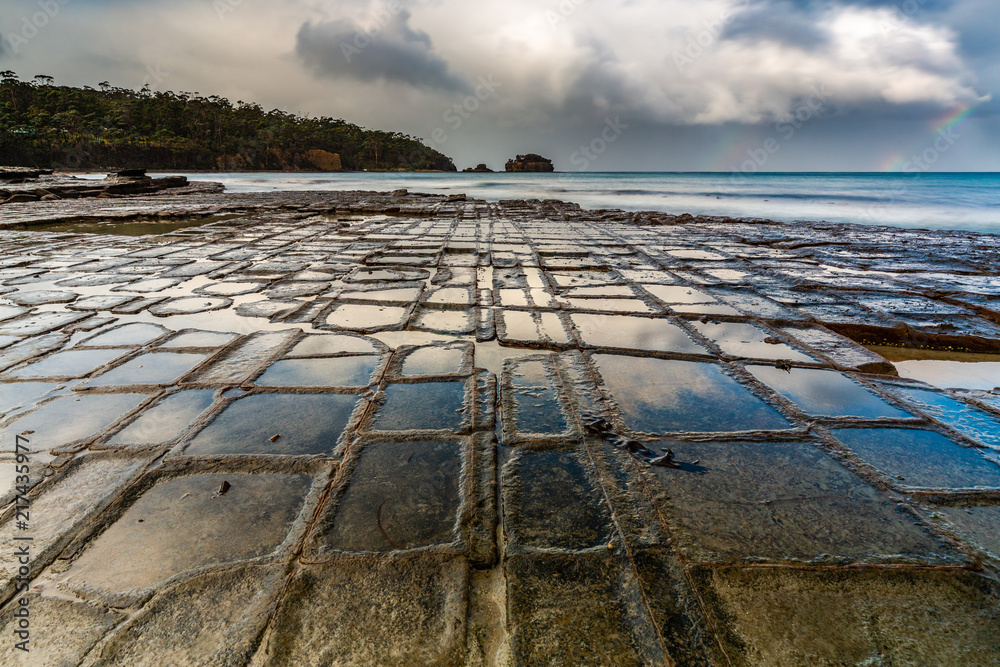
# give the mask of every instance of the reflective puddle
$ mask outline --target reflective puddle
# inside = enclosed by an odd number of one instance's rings
[[[752,325],[740,323],[703,323],[695,322],[691,324],[702,334],[717,345],[724,353],[733,357],[756,359],[770,359],[809,363],[816,363],[815,359],[783,342],[767,332]]]
[[[175,438],[213,403],[214,390],[187,390],[170,395],[151,408],[147,408],[137,419],[108,440],[107,444],[111,446],[121,444],[142,444],[151,445],[166,442]]]
[[[8,373],[10,377],[19,378],[67,377],[72,378],[85,376],[102,366],[130,352],[126,349],[97,349],[95,350],[70,350],[49,355],[40,361]]]
[[[408,310],[402,307],[355,304],[341,304],[336,307],[327,318],[326,323],[334,327],[348,329],[360,329],[401,326]]]
[[[903,397],[915,403],[927,413],[939,419],[967,436],[985,444],[1000,448],[1000,419],[996,416],[935,391],[891,385],[886,385],[887,390]]]
[[[397,431],[408,430],[436,430],[440,429],[457,430],[461,425],[465,416],[465,384],[461,382],[430,382],[410,384],[391,384],[385,390],[385,404],[378,410],[372,425],[372,429]]]
[[[27,433],[31,443],[32,451],[47,450],[79,440],[95,434],[141,404],[149,396],[138,394],[110,394],[60,397],[15,421],[0,432],[0,439],[6,450],[13,450],[15,434]]]
[[[425,376],[442,375],[459,373],[468,347],[464,345],[457,345],[453,346],[430,346],[418,348],[407,355],[403,362],[401,372],[402,376]]]
[[[233,341],[237,337],[235,334],[206,331],[190,331],[171,338],[159,346],[163,348],[199,348],[220,347]]]
[[[917,360],[913,361],[892,362],[901,377],[921,381],[940,388],[947,388],[990,391],[1000,386],[1000,362],[981,362],[971,363],[937,360]]]
[[[87,339],[79,345],[84,346],[101,346],[105,347],[137,345],[143,345],[165,334],[166,330],[155,325],[143,323],[134,323],[121,326]]]
[[[807,413],[815,416],[907,419],[914,416],[894,407],[845,375],[833,371],[795,368],[788,370],[766,366],[748,366],[747,370],[762,382],[787,398]]]
[[[60,385],[41,382],[20,382],[16,383],[0,383],[0,416],[9,413],[16,409],[29,407],[39,400],[45,397]]]
[[[1000,465],[986,459],[979,450],[958,445],[939,433],[931,431],[911,429],[833,429],[833,435],[861,457],[907,486],[940,487],[1000,487]]]
[[[432,308],[421,308],[417,312],[410,325],[412,328],[437,332],[459,334],[471,333],[474,329],[473,314],[472,309],[458,310],[448,310]]]
[[[184,571],[262,556],[272,553],[285,540],[310,488],[311,477],[302,475],[226,473],[194,475],[161,481],[146,492],[72,564],[63,581],[71,587],[99,589],[113,593],[148,588]],[[230,486],[224,495],[217,493],[224,481]]]
[[[35,225],[21,225],[20,228],[34,232],[55,232],[59,233],[134,236],[160,235],[184,229],[203,226],[215,222],[221,222],[243,217],[242,213],[233,215],[193,216],[181,218],[139,217],[129,220],[114,220],[90,222],[70,222]]]
[[[958,389],[990,391],[1000,386],[1000,355],[972,353],[887,346],[866,346],[871,350],[892,362],[901,377],[919,381],[943,389]]]
[[[583,342],[590,346],[709,355],[710,351],[698,344],[679,326],[667,320],[637,317],[574,313],[570,317]]]
[[[313,335],[305,337],[299,342],[287,353],[285,357],[313,357],[338,354],[364,354],[377,352],[375,345],[369,340],[361,337],[332,334],[326,335]]]
[[[159,385],[171,384],[206,359],[208,355],[195,353],[167,352],[151,352],[139,356],[87,382],[87,386],[140,385]]]
[[[597,354],[592,357],[606,387],[615,399],[629,428],[637,432],[659,433],[684,431],[727,432],[753,430],[786,429],[792,427],[781,414],[725,373],[717,364]]]
[[[259,386],[294,387],[365,387],[369,385],[379,361],[379,356],[348,356],[346,357],[303,359],[286,359],[275,362],[254,382]]]
[[[230,405],[204,429],[197,434],[183,453],[192,456],[232,454],[255,455],[331,455],[353,411],[358,399],[355,395],[323,394],[255,394],[237,400]]]
[[[370,445],[363,450],[351,475],[351,483],[338,504],[332,525],[321,537],[323,548],[351,551],[383,551],[412,548],[453,541],[456,527],[461,469],[461,445],[456,442],[388,442]]]

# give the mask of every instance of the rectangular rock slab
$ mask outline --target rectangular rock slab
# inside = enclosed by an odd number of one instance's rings
[[[970,572],[885,569],[824,571],[704,568],[693,573],[720,636],[725,658],[715,661],[722,664],[763,665],[901,664],[914,665],[991,665],[1000,663],[1000,590],[995,582]]]
[[[508,541],[507,553],[536,552],[540,550],[580,550],[603,546],[611,540],[613,535],[610,512],[600,488],[590,477],[581,457],[566,451],[536,451],[521,448],[505,465],[503,471],[504,529]]]
[[[251,565],[203,574],[159,593],[138,614],[109,636],[83,664],[88,666],[157,667],[168,664],[177,667],[196,667],[202,665],[221,667],[246,665],[255,647],[255,642],[275,605],[285,579],[282,565]]]
[[[973,544],[977,546],[1000,564],[1000,505],[985,505],[983,506],[955,507],[937,507],[935,512],[944,516],[962,534]]]
[[[315,530],[317,555],[328,551],[372,552],[410,549],[455,542],[461,532],[458,513],[461,500],[462,450],[469,446],[457,441],[402,442],[371,443],[345,467],[351,469],[346,489],[336,502],[327,505],[320,523]]]
[[[26,643],[29,653],[16,648],[15,643],[23,641],[13,633],[18,629],[18,619],[12,615],[20,606],[16,598],[0,613],[0,632],[5,640],[0,643],[0,665],[77,665],[102,636],[118,624],[124,617],[120,614],[108,609],[82,603],[31,594],[27,595],[30,627],[30,640]]]
[[[436,555],[397,559],[375,558],[342,559],[328,565],[306,567],[291,581],[277,616],[252,665],[314,667],[385,664],[446,666],[464,664],[469,580],[469,565],[464,557]]]
[[[953,564],[964,562],[958,552],[941,538],[915,524],[916,518],[809,442],[690,443],[670,442],[681,468],[651,467],[669,499],[664,501],[676,540],[691,559],[712,562],[737,562],[748,559],[776,562],[792,561],[877,562],[885,560],[898,560]]]
[[[716,640],[706,625],[703,612],[691,591],[687,575],[673,550],[666,547],[635,548],[631,554],[638,580],[643,590],[643,596],[670,658],[678,665],[693,665],[708,664]]]
[[[611,557],[580,556],[511,556],[505,563],[508,591],[508,626],[513,665],[580,665],[599,664],[627,666],[651,664],[646,657],[651,648],[641,638],[642,633],[634,621],[631,601],[625,599],[619,568]]]
[[[894,366],[879,355],[859,345],[853,341],[841,335],[822,328],[795,328],[788,327],[781,329],[784,333],[826,356],[838,366],[843,369],[856,370],[861,372],[894,376],[898,374]]]
[[[202,384],[239,384],[254,375],[272,359],[295,335],[294,331],[270,333],[259,332],[250,335],[236,346],[230,349],[188,378],[184,381]]]
[[[153,457],[130,457],[99,454],[75,460],[58,479],[50,480],[36,488],[31,499],[31,515],[39,518],[31,523],[33,576],[39,572],[70,539],[78,526],[104,509],[126,484],[136,477]],[[14,538],[24,535],[17,527],[12,515],[0,528],[0,583],[3,597],[10,595],[14,588],[14,578],[18,568],[14,551],[19,544]]]

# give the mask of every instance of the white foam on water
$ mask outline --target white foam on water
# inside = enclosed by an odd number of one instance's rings
[[[283,173],[279,172],[209,173],[186,173],[191,179],[223,182],[229,192],[379,190],[388,191],[403,188],[413,191],[441,194],[464,193],[472,197],[490,200],[511,199],[558,199],[577,203],[587,208],[613,208],[770,219],[785,221],[804,220],[993,232],[1000,232],[1000,174],[978,173],[967,174],[839,173],[736,174],[708,172],[691,173],[569,172],[522,174],[492,173]]]

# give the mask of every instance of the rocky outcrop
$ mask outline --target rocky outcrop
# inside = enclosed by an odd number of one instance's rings
[[[46,169],[40,169],[25,167],[12,167],[0,166],[0,181],[9,182],[22,182],[29,179],[36,179],[43,175],[51,175],[54,170]]]
[[[160,191],[165,189],[183,187],[187,185],[188,179],[183,176],[176,176],[153,179],[145,174],[145,169],[122,171],[109,175],[102,181],[98,182],[106,194],[123,195],[143,194]]]
[[[114,197],[139,195],[156,193],[166,190],[175,190],[189,186],[188,178],[181,176],[154,178],[147,176],[144,169],[131,169],[110,174],[103,180],[80,179],[69,176],[53,176],[51,171],[41,173],[27,186],[0,189],[0,204],[19,203],[95,197]],[[10,183],[17,182],[10,179],[6,179]]]
[[[536,154],[527,154],[525,155],[517,155],[515,159],[510,160],[506,163],[505,172],[553,172],[554,168],[551,160]]]
[[[306,151],[306,157],[315,167],[321,171],[342,171],[342,166],[341,159],[339,154],[317,149]]]
[[[224,172],[235,172],[249,170],[252,165],[243,155],[237,154],[233,155],[223,155],[216,157],[216,165],[218,170]]]
[[[488,167],[485,163],[480,163],[474,168],[467,168],[463,170],[463,172],[474,173],[494,173],[494,171]]]
[[[259,168],[275,169],[288,172],[308,172],[317,171],[328,172],[343,171],[343,166],[340,154],[318,149],[313,149],[302,152],[287,151],[279,148],[273,148],[267,151],[267,160],[262,163],[259,156],[238,154],[218,156],[216,160],[217,168],[222,171],[232,172],[243,171],[249,171]]]

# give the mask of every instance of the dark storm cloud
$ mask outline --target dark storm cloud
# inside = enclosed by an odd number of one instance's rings
[[[996,38],[997,28],[1000,23],[1000,4],[994,0],[967,0],[953,6],[946,16],[948,22],[960,35],[960,44],[963,53],[974,58],[981,59],[991,66],[997,61],[996,55],[1000,50],[1000,41]]]
[[[846,7],[889,10],[893,20],[907,20],[948,26],[958,34],[960,51],[964,55],[981,58],[994,58],[1000,51],[1000,40],[996,40],[996,27],[1000,21],[1000,4],[995,0],[742,0],[723,33],[723,39],[768,39],[808,49],[821,48],[827,41],[820,25],[823,14],[835,8]]]
[[[339,78],[350,78],[366,82],[381,80],[405,83],[416,87],[454,92],[466,92],[469,88],[467,81],[452,71],[447,61],[435,53],[430,37],[424,32],[412,29],[408,24],[410,13],[404,9],[385,9],[365,26],[349,18],[314,24],[307,22],[300,28],[296,41],[296,53],[305,64],[321,75]]]
[[[565,96],[561,103],[562,110],[570,112],[564,115],[572,115],[597,117],[610,111],[630,108],[638,96],[627,76],[623,72],[624,63],[619,58],[610,44],[592,35],[578,37],[574,44],[580,54],[578,70],[571,81],[567,83]]]
[[[828,0],[745,0],[730,20],[722,37],[728,39],[760,39],[771,40],[810,50],[824,47],[828,44],[827,36],[820,25],[821,15],[837,7],[859,7],[873,9],[889,9],[896,19],[916,18],[918,14],[942,11],[952,6],[952,0],[836,0],[832,2]]]
[[[950,8],[956,0],[836,0],[832,2],[828,0],[789,0],[789,3],[800,9],[815,11],[824,9],[833,4],[841,6],[851,6],[871,8],[885,8],[897,7],[902,11],[909,13],[924,10],[940,10]],[[772,0],[756,0],[750,4],[768,4]]]
[[[800,2],[781,0],[769,0],[765,2],[748,3],[745,9],[733,15],[723,34],[723,39],[735,39],[746,38],[771,40],[806,49],[818,48],[827,44],[826,34],[817,26],[815,16]]]

